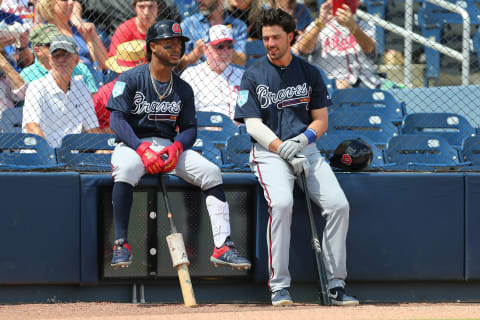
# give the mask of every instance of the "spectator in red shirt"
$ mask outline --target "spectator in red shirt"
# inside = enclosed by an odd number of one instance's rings
[[[145,63],[145,40],[133,40],[119,44],[117,48],[116,55],[107,59],[105,63],[109,69],[116,73],[117,77],[113,80],[102,86],[95,95],[93,99],[96,113],[99,122],[99,126],[102,131],[106,133],[113,133],[109,126],[110,118],[110,111],[105,108],[109,99],[118,76],[122,73],[134,67]]]

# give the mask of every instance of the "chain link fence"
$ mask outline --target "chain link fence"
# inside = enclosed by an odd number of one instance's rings
[[[110,112],[106,106],[120,74],[145,62],[145,32],[155,21],[170,19],[177,21],[190,41],[185,44],[185,53],[174,71],[194,89],[198,121],[198,135],[193,149],[221,167],[222,171],[249,171],[248,160],[251,142],[243,124],[234,121],[234,110],[243,73],[265,54],[258,17],[265,8],[276,6],[293,15],[297,23],[298,36],[292,47],[293,52],[319,68],[333,103],[329,110],[329,129],[317,142],[318,149],[329,159],[342,140],[361,138],[372,148],[374,157],[370,170],[479,170],[480,146],[476,135],[480,124],[480,99],[479,54],[480,42],[478,4],[475,0],[451,2],[468,10],[471,26],[468,86],[462,85],[461,62],[412,41],[412,61],[404,61],[405,38],[348,13],[356,10],[355,1],[345,1],[349,9],[330,21],[324,13],[331,13],[330,2],[278,0],[157,0],[153,1],[129,0],[85,0],[79,1],[44,0],[30,1],[2,0],[0,20],[0,112],[0,170],[55,170],[110,171],[110,157],[116,143],[114,134],[109,125]],[[458,52],[462,51],[462,22],[458,15],[424,1],[413,1],[413,32],[428,39],[432,39]],[[359,9],[403,28],[405,20],[405,2],[400,0],[366,0],[359,3]],[[216,19],[231,28],[234,41],[211,45],[209,15],[214,16],[220,12],[224,16]],[[73,44],[63,37],[63,44],[54,43],[59,34],[71,36]],[[410,82],[406,84],[406,66],[411,74]],[[73,46],[79,55],[69,53]]]

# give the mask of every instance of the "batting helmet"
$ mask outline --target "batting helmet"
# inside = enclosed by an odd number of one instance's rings
[[[182,30],[179,23],[175,21],[171,20],[161,20],[152,25],[147,31],[146,38],[146,55],[147,61],[151,61],[151,55],[150,42],[154,40],[170,38],[175,37],[179,37],[182,41],[182,49],[181,56],[183,56],[185,49],[185,42],[191,40],[187,37],[183,36]]]
[[[356,171],[364,169],[368,167],[372,161],[373,157],[373,152],[371,148],[363,139],[359,138],[354,140],[345,140],[340,143],[336,149],[333,156],[330,159],[330,164],[334,167],[345,170],[350,171]]]

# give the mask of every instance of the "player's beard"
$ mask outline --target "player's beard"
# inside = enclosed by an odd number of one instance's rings
[[[154,54],[157,59],[158,59],[161,64],[171,67],[174,67],[178,65],[179,60],[175,61],[177,62],[172,62],[168,59],[168,55],[166,56],[161,54],[157,52],[152,52],[153,56]]]
[[[272,47],[268,48],[267,47],[268,57],[272,60],[278,60],[284,57],[290,48],[289,47],[287,42],[284,48],[279,46],[273,47],[274,48],[277,50],[275,54],[273,56],[268,50]],[[288,41],[288,39],[286,40]]]

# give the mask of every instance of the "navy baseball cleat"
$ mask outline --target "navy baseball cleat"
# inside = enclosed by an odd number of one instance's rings
[[[346,294],[344,288],[340,287],[336,287],[329,290],[329,294],[332,305],[345,306],[349,306],[358,305],[360,301],[353,297]]]
[[[292,305],[293,303],[289,293],[288,288],[284,288],[279,290],[272,293],[272,297],[271,298],[273,307],[274,306],[285,306]]]
[[[115,244],[113,250],[113,255],[111,265],[113,268],[117,268],[122,267],[122,268],[127,267],[131,264],[133,256],[129,244],[122,239],[118,239],[120,240],[115,240]]]
[[[210,260],[215,266],[222,265],[227,266],[231,266],[232,268],[241,269],[247,270],[251,268],[251,263],[245,258],[240,256],[232,240],[228,237],[227,237],[222,247],[219,248],[215,247],[211,257],[210,256]]]

